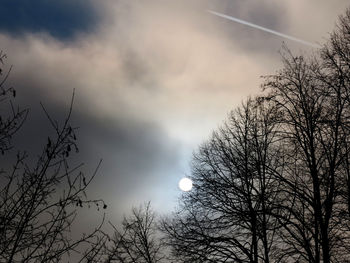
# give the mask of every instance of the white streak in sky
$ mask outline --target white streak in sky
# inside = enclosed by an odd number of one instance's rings
[[[313,43],[291,36],[263,27],[246,21],[230,16],[224,14],[209,10],[206,10],[210,13],[223,18],[242,24],[258,29],[263,31],[268,32],[275,35],[288,39],[307,45],[318,48],[322,47],[321,46],[317,44]]]

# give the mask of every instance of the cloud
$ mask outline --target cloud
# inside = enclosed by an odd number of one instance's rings
[[[225,117],[227,112],[238,105],[248,96],[259,93],[260,76],[273,73],[280,67],[279,49],[281,45],[281,39],[264,32],[215,17],[205,11],[211,9],[314,42],[320,41],[327,33],[326,28],[332,28],[333,20],[346,1],[331,5],[323,1],[318,6],[314,17],[305,14],[311,10],[311,4],[291,1],[203,1],[195,0],[189,1],[151,0],[147,1],[105,0],[94,6],[100,15],[98,23],[92,18],[93,26],[87,25],[87,30],[72,26],[74,32],[86,32],[76,34],[67,41],[56,36],[40,22],[43,32],[21,26],[22,32],[0,33],[1,48],[7,52],[10,62],[14,67],[9,84],[18,89],[18,104],[32,107],[32,114],[18,142],[35,152],[36,147],[47,140],[40,135],[48,131],[47,123],[38,104],[41,100],[58,119],[63,117],[73,88],[77,89],[73,123],[80,125],[81,158],[88,163],[87,171],[93,168],[100,157],[104,159],[101,174],[93,189],[93,194],[100,193],[111,203],[113,213],[127,212],[131,205],[151,199],[155,207],[164,210],[179,194],[176,183],[188,170],[191,153]],[[303,44],[287,43],[294,49],[304,48]],[[326,9],[329,13],[328,20],[320,20]],[[307,17],[308,21],[303,21],[302,17]],[[62,5],[69,6],[65,0]]]
[[[334,30],[339,15],[343,14],[347,8],[350,8],[349,1],[344,0],[340,0],[336,2],[324,0],[319,1],[315,0],[309,1],[296,0],[294,1],[287,1],[286,6],[288,12],[285,18],[287,23],[287,30],[293,35],[297,34],[301,38],[314,42],[318,42],[322,43],[328,39],[330,32]],[[301,18],[307,18],[305,19],[299,19]]]
[[[114,209],[113,213],[121,215],[121,211],[127,212],[132,205],[136,205],[144,200],[159,198],[157,205],[174,202],[173,197],[165,196],[174,190],[170,185],[175,183],[171,178],[177,171],[181,156],[181,142],[169,138],[165,130],[156,123],[117,116],[113,118],[107,117],[95,117],[84,113],[84,108],[79,107],[79,94],[76,98],[71,122],[74,127],[78,127],[77,133],[79,153],[71,156],[72,165],[85,162],[84,171],[88,176],[94,171],[99,160],[103,159],[103,164],[90,189],[90,193],[97,198],[102,198]],[[54,132],[37,101],[42,101],[46,109],[54,118],[62,123],[68,111],[69,94],[67,94],[67,100],[65,104],[53,101],[37,92],[32,88],[31,96],[37,98],[30,104],[30,113],[26,122],[14,139],[17,149],[29,151],[29,160],[36,160],[38,154],[47,142],[47,136],[54,136]],[[29,101],[23,98],[24,94],[20,92],[16,101],[20,106]],[[33,83],[27,82],[27,88],[31,88]]]
[[[286,34],[260,26],[261,25],[254,24],[240,19],[230,16],[220,13],[210,10],[208,10],[208,12],[214,15],[233,21],[247,26],[261,30],[280,37],[298,42],[303,44],[306,45],[318,48],[322,47],[317,44],[312,43]]]

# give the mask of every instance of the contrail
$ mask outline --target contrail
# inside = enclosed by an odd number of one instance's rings
[[[306,41],[295,37],[278,32],[252,23],[246,21],[230,16],[224,14],[209,10],[206,10],[210,13],[223,18],[242,24],[255,28],[281,37],[295,41],[309,46],[320,48],[321,46],[317,44]]]

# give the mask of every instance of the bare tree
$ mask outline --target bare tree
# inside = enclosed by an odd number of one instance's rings
[[[48,137],[47,142],[38,158],[29,163],[28,153],[18,151],[15,162],[11,169],[3,169],[0,174],[2,185],[0,189],[0,262],[58,262],[68,257],[72,253],[78,252],[80,246],[84,244],[93,246],[85,254],[86,256],[95,246],[94,239],[99,231],[100,225],[89,234],[74,239],[70,232],[75,220],[79,207],[92,202],[107,208],[102,200],[88,200],[85,194],[87,187],[95,176],[97,170],[88,178],[79,170],[82,164],[70,167],[69,156],[78,150],[76,142],[75,128],[70,125],[74,94],[74,92],[67,117],[62,125],[53,120],[43,106],[43,109],[54,131],[54,136]],[[0,148],[4,155],[1,157],[5,160],[12,146],[12,136],[18,130],[25,119],[28,110],[15,110],[11,102],[9,117],[1,116],[0,121]],[[14,89],[5,87],[8,74],[6,74],[1,83],[2,106],[7,103],[9,94],[14,97],[16,93]],[[1,63],[5,57],[1,54]],[[88,258],[83,255],[82,260]]]
[[[303,56],[295,57],[290,53],[284,59],[284,67],[278,74],[268,77],[265,86],[270,92],[268,96],[276,104],[280,111],[282,127],[280,134],[290,153],[287,155],[286,161],[288,165],[280,179],[283,183],[285,202],[283,223],[285,230],[281,235],[286,235],[284,241],[289,244],[285,254],[310,262],[330,262],[341,258],[336,248],[344,247],[344,241],[348,239],[348,233],[344,231],[342,222],[340,222],[340,214],[345,204],[341,199],[341,191],[345,165],[347,161],[348,150],[346,144],[350,135],[345,125],[348,121],[349,106],[342,91],[344,87],[339,84],[339,78],[326,68],[322,62],[315,59],[306,60]],[[343,250],[341,263],[349,256]]]
[[[270,91],[269,97],[279,106],[283,116],[283,139],[289,144],[290,154],[288,174],[280,177],[284,182],[290,198],[290,203],[286,207],[290,214],[285,219],[290,222],[285,224],[288,236],[285,240],[290,242],[289,249],[294,250],[295,255],[301,255],[309,262],[344,262],[349,256],[349,211],[350,206],[349,197],[349,166],[349,128],[350,106],[349,102],[350,56],[350,30],[350,12],[348,9],[345,15],[341,16],[337,28],[331,35],[330,41],[321,49],[319,58],[309,59],[300,56],[295,58],[290,52],[284,59],[284,69],[274,76],[268,78],[266,86]]]
[[[107,258],[106,262],[135,263],[154,263],[161,262],[164,258],[163,249],[164,247],[160,241],[159,233],[156,222],[156,215],[152,210],[149,201],[148,203],[138,208],[133,208],[131,216],[125,217],[122,223],[122,229],[120,230],[113,226],[114,230],[114,235],[111,239],[111,244],[107,246],[106,252]]]
[[[350,182],[349,149],[350,113],[350,44],[350,8],[340,18],[336,28],[332,33],[328,42],[321,50],[322,65],[323,71],[318,74],[321,79],[331,89],[333,94],[337,94],[338,92],[339,101],[344,104],[344,107],[341,118],[342,133],[346,133],[346,138],[344,141],[344,147],[340,148],[340,153],[343,158],[342,166],[344,171],[344,181],[342,185],[346,186],[342,193],[347,203],[348,217],[350,214]]]
[[[218,132],[214,132],[211,138],[207,143],[203,144],[193,158],[192,171],[192,179],[194,183],[194,189],[190,192],[183,195],[181,209],[172,218],[163,221],[162,227],[168,238],[168,244],[172,247],[174,256],[179,258],[186,262],[270,262],[275,257],[278,241],[275,234],[278,227],[278,221],[271,215],[273,211],[277,214],[275,201],[279,191],[279,182],[275,180],[274,171],[282,169],[280,159],[281,151],[276,140],[276,109],[263,100],[253,100],[249,99],[247,103],[230,114],[229,119]]]
[[[5,66],[6,54],[0,51],[0,100],[1,106],[9,103],[8,107],[2,108],[1,111],[2,113],[0,117],[0,151],[3,156],[12,146],[11,139],[14,134],[19,130],[26,118],[28,113],[28,109],[19,110],[19,108],[15,108],[12,102],[11,97],[16,97],[16,90],[12,87],[7,87],[6,83],[12,68],[6,69]]]
[[[187,262],[349,262],[350,254],[350,125],[350,9],[341,18],[329,41],[312,59],[301,56],[295,56],[286,48],[283,57],[284,67],[277,73],[267,77],[264,85],[265,95],[253,103],[249,102],[242,108],[230,116],[229,123],[215,133],[207,143],[201,146],[193,161],[192,178],[194,182],[194,191],[184,195],[181,201],[181,209],[171,218],[163,223],[163,229],[168,237],[168,244],[172,247],[174,255]],[[261,109],[261,105],[269,106]]]

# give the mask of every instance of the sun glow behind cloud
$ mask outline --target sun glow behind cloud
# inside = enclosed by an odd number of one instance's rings
[[[88,161],[104,158],[101,180],[96,188],[97,193],[103,193],[106,200],[117,200],[110,206],[125,212],[132,205],[150,199],[156,207],[165,207],[178,196],[177,180],[190,171],[189,166],[191,153],[225,119],[227,112],[237,106],[248,96],[260,92],[261,75],[273,73],[280,65],[279,49],[284,39],[243,25],[217,18],[204,10],[213,9],[236,16],[238,11],[244,20],[319,43],[333,27],[336,18],[347,4],[345,0],[336,4],[325,1],[317,2],[317,11],[310,17],[311,4],[300,1],[233,1],[162,1],[158,0],[142,1],[99,1],[98,8],[104,15],[91,31],[77,32],[70,40],[52,37],[47,31],[36,32],[30,31],[14,36],[6,32],[0,33],[1,48],[7,52],[11,63],[15,66],[12,76],[12,84],[19,89],[19,97],[35,98],[40,94],[40,100],[46,101],[58,109],[64,108],[73,88],[76,88],[77,96],[75,112],[86,152]],[[304,49],[305,45],[286,41],[295,50]],[[307,23],[303,22],[301,17],[308,17]]]

